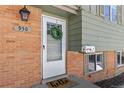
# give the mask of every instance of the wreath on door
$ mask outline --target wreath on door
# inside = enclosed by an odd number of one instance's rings
[[[61,40],[63,35],[61,28],[58,27],[60,26],[55,26],[50,29],[50,33],[53,38],[57,40]]]

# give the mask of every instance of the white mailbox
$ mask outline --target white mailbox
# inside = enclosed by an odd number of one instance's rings
[[[95,46],[84,46],[83,48],[83,52],[88,53],[95,53]]]

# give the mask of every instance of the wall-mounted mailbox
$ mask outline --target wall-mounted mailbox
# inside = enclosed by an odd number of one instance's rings
[[[82,48],[83,52],[88,53],[95,53],[95,46],[85,46]]]

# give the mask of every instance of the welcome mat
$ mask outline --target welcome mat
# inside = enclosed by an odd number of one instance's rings
[[[71,80],[67,78],[63,78],[61,79],[49,82],[47,84],[49,88],[69,88],[74,86],[78,84],[76,82]]]

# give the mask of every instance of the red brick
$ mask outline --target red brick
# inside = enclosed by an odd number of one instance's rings
[[[68,51],[67,54],[67,71],[68,75],[76,75],[80,77],[83,77],[83,54],[78,52]]]
[[[40,64],[41,54],[40,50],[41,44],[41,19],[41,10],[38,9],[30,6],[28,6],[28,8],[31,12],[29,21],[27,22],[25,22],[21,21],[19,11],[24,6],[0,6],[0,20],[2,23],[0,26],[0,59],[1,57],[0,64],[0,87],[30,87],[34,84],[40,82],[41,78],[41,68]],[[17,25],[26,26],[30,26],[32,27],[32,31],[30,32],[23,32],[15,31],[14,27]]]

